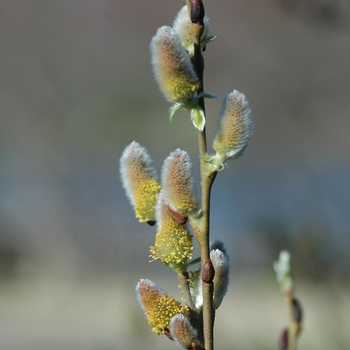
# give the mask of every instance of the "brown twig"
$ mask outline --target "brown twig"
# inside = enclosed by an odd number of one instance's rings
[[[206,128],[204,128],[202,131],[198,130],[197,133],[199,149],[200,163],[201,188],[202,192],[202,214],[200,222],[200,237],[199,242],[201,254],[202,268],[202,272],[206,267],[207,262],[210,261],[209,242],[210,216],[210,202],[211,188],[216,176],[216,172],[208,174],[206,170],[206,163],[203,158],[207,153]],[[200,87],[197,94],[203,92],[204,86],[203,82],[204,62],[200,46],[200,41],[204,27],[203,23],[204,15],[204,6],[201,0],[186,0],[189,11],[191,17],[194,47],[194,54],[192,58],[192,63],[195,70],[200,81]],[[212,280],[206,281],[202,280],[203,304],[203,325],[204,345],[206,350],[213,350],[213,332],[214,320],[213,297],[213,285]],[[198,103],[205,117],[205,108],[204,97],[198,99]]]

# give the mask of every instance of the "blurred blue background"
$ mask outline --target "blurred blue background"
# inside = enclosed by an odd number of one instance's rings
[[[169,25],[185,1],[60,0],[1,0],[0,5],[0,286],[0,350],[83,349],[135,349],[147,343],[151,349],[173,349],[176,345],[152,333],[134,301],[133,290],[138,278],[151,278],[180,299],[176,278],[158,263],[148,264],[148,247],[153,244],[155,229],[136,222],[119,180],[119,160],[122,150],[135,139],[148,149],[158,170],[167,154],[179,147],[188,151],[198,172],[197,136],[185,111],[178,112],[170,126],[167,114],[169,105],[158,90],[150,66],[149,42],[159,26]],[[225,241],[231,256],[232,282],[225,306],[217,312],[217,343],[221,349],[270,349],[276,347],[278,334],[288,321],[271,265],[281,249],[290,249],[298,285],[297,293],[306,309],[305,330],[300,340],[300,349],[349,349],[350,306],[349,287],[350,263],[350,136],[350,3],[345,0],[233,0],[206,1],[204,6],[211,23],[211,32],[219,37],[205,51],[205,88],[220,98],[207,101],[207,132],[209,144],[215,132],[221,99],[234,88],[245,93],[251,105],[255,127],[252,141],[244,157],[228,163],[228,169],[219,174],[213,187],[212,237]]]

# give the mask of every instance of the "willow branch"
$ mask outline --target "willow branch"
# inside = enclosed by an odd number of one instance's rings
[[[183,292],[183,294],[185,301],[190,308],[194,310],[195,308],[190,292],[189,281],[189,277],[188,272],[183,272],[185,273],[179,273],[178,275],[178,279]]]
[[[206,163],[203,158],[207,154],[206,127],[202,131],[198,129],[197,133],[199,149],[200,163],[201,188],[202,192],[202,215],[199,227],[199,242],[201,254],[202,268],[202,281],[203,303],[203,327],[204,345],[206,350],[213,350],[213,342],[214,336],[213,332],[214,322],[213,295],[213,283],[214,271],[210,259],[209,245],[210,239],[210,203],[211,187],[216,176],[216,172],[208,174],[206,170]],[[187,2],[191,16],[194,47],[194,54],[192,58],[192,63],[200,82],[199,95],[204,89],[203,79],[204,67],[204,62],[200,45],[200,39],[203,32],[203,28],[204,8],[203,3],[199,0],[192,0]],[[204,97],[198,99],[198,103],[206,118]],[[207,274],[205,278],[203,277],[207,271],[209,265],[211,268],[211,273]]]

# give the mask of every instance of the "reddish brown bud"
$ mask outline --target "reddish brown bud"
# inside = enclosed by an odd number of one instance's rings
[[[192,23],[203,25],[203,21],[205,14],[204,6],[202,0],[190,0],[190,15]]]
[[[168,205],[169,213],[172,218],[177,224],[181,225],[185,224],[188,220],[188,216],[184,214],[181,213],[174,208],[172,206]]]
[[[282,332],[279,343],[279,350],[287,350],[288,348],[288,330],[286,329],[285,328]]]
[[[295,298],[292,299],[293,307],[293,314],[294,320],[295,322],[300,323],[302,320],[302,309],[299,301]]]
[[[202,270],[202,281],[206,283],[212,283],[215,275],[215,271],[212,263],[210,259],[208,259],[205,263]]]

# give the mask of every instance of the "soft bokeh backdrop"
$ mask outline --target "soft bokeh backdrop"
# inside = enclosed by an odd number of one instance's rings
[[[188,150],[198,171],[196,134],[185,112],[178,112],[171,126],[167,117],[168,104],[159,93],[150,68],[149,41],[159,26],[169,25],[185,1],[135,0],[0,0],[0,11],[0,350],[47,350],[174,349],[175,345],[165,338],[152,334],[134,300],[133,288],[139,278],[150,278],[180,299],[176,278],[158,263],[148,264],[148,248],[153,242],[155,230],[137,222],[124,194],[119,178],[119,158],[124,147],[135,139],[148,149],[158,170],[167,155],[177,147]],[[221,98],[234,89],[244,92],[250,100],[256,131],[245,157],[229,163],[229,168],[219,175],[213,187],[212,237],[224,240],[231,255],[232,281],[228,295],[217,314],[216,341],[220,350],[276,349],[278,335],[287,322],[287,314],[271,268],[281,248],[290,250],[298,286],[297,293],[307,314],[299,349],[344,350],[349,348],[350,310],[349,284],[350,264],[350,136],[350,5],[348,0],[207,0],[204,5],[211,22],[211,32],[219,38],[209,45],[205,54],[205,86],[208,91],[219,95],[219,99],[207,101],[209,141],[214,135]]]

